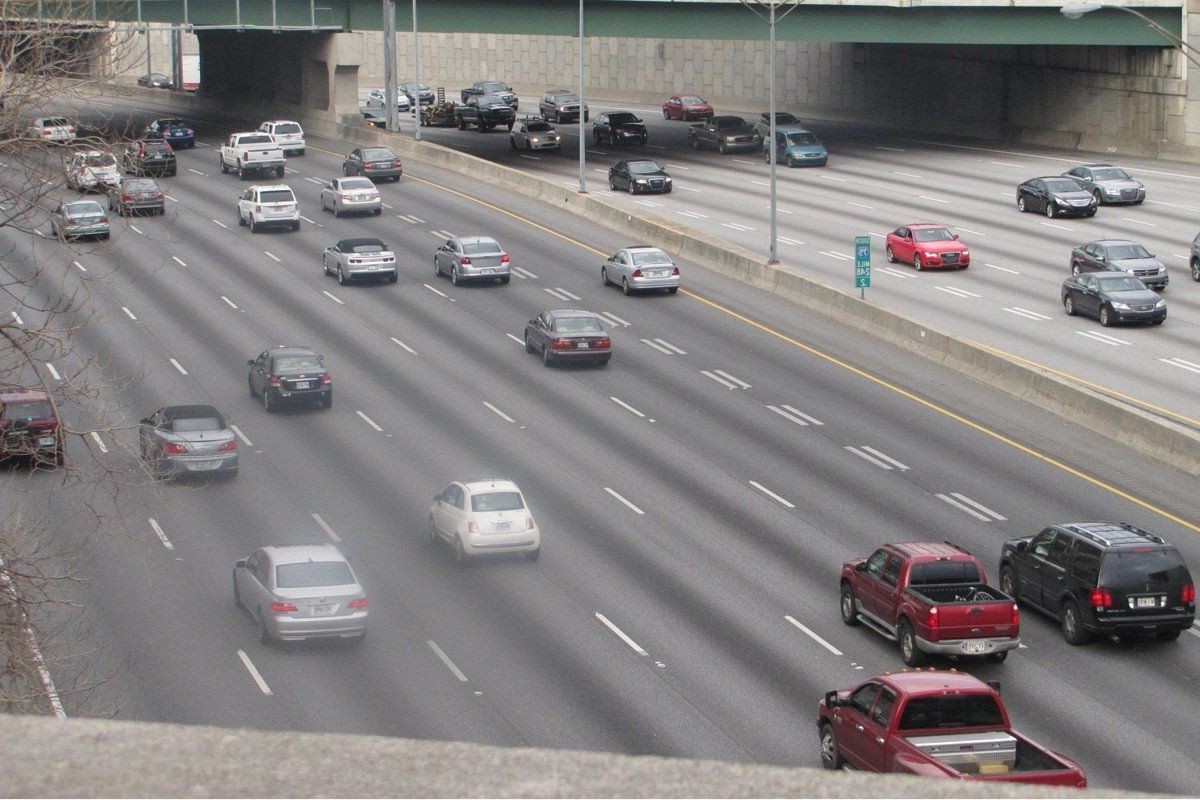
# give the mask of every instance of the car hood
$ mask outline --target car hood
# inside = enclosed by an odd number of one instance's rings
[[[114,165],[109,166],[89,167],[84,168],[85,172],[97,178],[104,179],[117,178],[121,177],[118,168]]]
[[[1141,183],[1137,181],[1129,179],[1130,180],[1100,180],[1093,182],[1098,186],[1105,189],[1119,190],[1132,189],[1137,190],[1143,188]]]
[[[1120,270],[1129,271],[1135,270],[1158,269],[1163,267],[1162,262],[1156,258],[1134,258],[1132,259],[1118,259],[1107,262],[1113,267]]]
[[[638,179],[661,178],[669,178],[670,176],[663,170],[652,172],[629,173],[631,179],[637,180]]]
[[[1059,192],[1051,192],[1050,196],[1056,200],[1065,202],[1084,201],[1091,199],[1091,193],[1082,189],[1077,191]]]
[[[1105,299],[1131,304],[1155,304],[1161,299],[1157,293],[1149,289],[1140,289],[1138,290],[1112,291],[1106,291],[1102,290],[1100,293]]]
[[[634,132],[639,133],[647,131],[644,123],[638,122],[627,122],[625,123],[615,123],[610,125],[613,130],[625,132]]]

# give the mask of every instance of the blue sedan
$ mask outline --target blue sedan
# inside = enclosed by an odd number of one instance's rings
[[[183,120],[178,118],[164,118],[155,120],[147,126],[143,135],[146,139],[160,139],[166,141],[173,149],[186,148],[190,149],[195,147],[195,135],[194,130],[187,126]]]

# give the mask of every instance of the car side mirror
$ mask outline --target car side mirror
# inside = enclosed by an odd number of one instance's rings
[[[150,418],[144,418],[140,420],[140,424],[147,425],[152,425]]]
[[[246,362],[248,366],[254,366],[255,362],[253,359],[250,359]]]
[[[245,568],[247,564],[247,559],[240,559],[235,562],[235,568]]]
[[[854,567],[855,571],[861,572],[865,572],[867,569],[867,561],[857,563]]]
[[[990,680],[986,682],[989,687],[998,694],[1001,692],[1001,683],[997,680]]]
[[[1102,262],[1106,261],[1106,256],[1102,254],[1099,254],[1095,257],[1097,261]]]
[[[1020,541],[1015,544],[1015,550],[1018,552],[1026,552],[1028,549],[1028,541]]]
[[[317,357],[319,362],[323,363],[325,358],[323,355],[318,355]]]
[[[831,690],[826,693],[825,698],[825,703],[827,708],[834,708],[838,707],[842,704],[839,698],[836,690]]]
[[[957,240],[960,238],[959,235],[960,234],[954,233],[952,234],[952,238],[953,240]]]

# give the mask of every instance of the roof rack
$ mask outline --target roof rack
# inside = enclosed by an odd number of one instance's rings
[[[1106,547],[1144,543],[1165,544],[1165,540],[1138,527],[1128,523],[1109,523],[1100,531],[1094,530],[1082,524],[1070,524],[1063,526],[1076,533]]]

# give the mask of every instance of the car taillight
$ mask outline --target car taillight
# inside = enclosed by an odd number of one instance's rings
[[[558,350],[574,349],[574,341],[569,339],[557,339],[551,345],[552,349]]]
[[[632,272],[632,278],[639,278],[643,277],[643,273],[639,267]]]
[[[1103,588],[1096,588],[1091,591],[1090,596],[1091,605],[1097,608],[1110,608],[1113,604],[1112,596],[1110,590]]]
[[[342,200],[348,200],[352,199],[352,195],[348,194],[339,194],[338,197]]]
[[[283,387],[283,379],[277,376],[272,376],[269,380],[270,385],[274,387],[279,388]]]
[[[478,523],[473,520],[467,522],[468,524],[467,529],[469,533],[473,533],[478,532]]]
[[[130,201],[134,198],[129,194],[123,194],[122,196],[122,200],[125,201]]]
[[[672,275],[675,276],[679,276],[680,272],[679,267],[675,266],[672,271]]]
[[[532,516],[527,516],[526,521],[526,529],[529,530],[533,529],[534,525],[534,521]]]
[[[185,445],[173,443],[164,443],[163,452],[167,454],[185,454],[189,451]]]
[[[160,200],[164,199],[164,194],[161,192],[157,192],[153,199]]]
[[[110,219],[106,216],[102,216],[99,221],[102,223],[108,223]]]
[[[1011,624],[1015,626],[1019,625],[1019,610],[1018,605],[1014,603],[1011,608]]]
[[[470,265],[471,261],[469,257],[465,256],[464,256],[460,258],[460,263],[464,265]]]
[[[352,609],[363,609],[367,608],[368,602],[366,598],[361,598],[351,601],[347,606]]]
[[[273,602],[269,604],[269,609],[271,613],[278,614],[294,612],[298,610],[294,604],[287,602]]]
[[[1182,588],[1181,597],[1181,601],[1184,603],[1195,603],[1196,598],[1195,585],[1193,584],[1187,584]]]
[[[611,340],[608,338],[603,338],[595,341],[595,347],[602,349],[611,347]]]
[[[320,382],[319,380],[320,385],[326,385],[330,384],[332,379],[330,374],[326,373],[320,377]]]
[[[927,627],[931,629],[937,629],[939,626],[939,616],[937,607],[930,608],[927,620]]]
[[[237,440],[231,440],[224,443],[219,446],[217,452],[221,452],[225,453],[230,452],[235,452],[237,449]]]
[[[52,134],[52,130],[48,128],[44,128],[42,131],[42,135],[48,136]]]
[[[509,263],[510,259],[508,255],[506,254],[505,254],[501,256],[500,261],[502,263]]]

